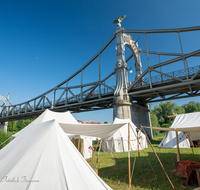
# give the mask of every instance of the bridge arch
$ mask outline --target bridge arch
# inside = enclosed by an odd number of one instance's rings
[[[0,95],[0,101],[2,101],[5,106],[8,106],[9,101],[8,100],[9,94],[7,94],[7,98],[4,97]]]
[[[7,95],[7,98],[4,97],[0,95],[0,101],[4,103],[1,105],[0,106],[0,112],[3,111],[7,112],[6,111],[5,109],[10,105],[12,105],[9,99],[9,92]],[[2,108],[3,106],[3,110],[1,110]]]
[[[142,73],[142,65],[140,57],[140,54],[138,46],[138,42],[134,41],[131,36],[124,33],[123,36],[124,45],[126,45],[131,51],[134,57],[135,61],[135,65],[136,75],[135,79],[137,79]]]

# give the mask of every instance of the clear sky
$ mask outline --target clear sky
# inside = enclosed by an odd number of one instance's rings
[[[33,0],[26,1],[24,0],[8,0],[0,2],[0,53],[1,75],[1,83],[0,94],[6,97],[6,93],[10,93],[10,101],[14,104],[22,102],[35,97],[52,88],[67,78],[75,72],[94,56],[105,44],[113,35],[116,28],[112,21],[125,14],[126,16],[122,23],[123,28],[136,30],[176,28],[195,26],[200,26],[200,13],[199,9],[200,5],[200,0],[131,0],[120,1],[118,0],[100,1],[94,1],[90,0],[84,1],[79,0],[75,1],[59,0],[55,1]],[[90,120],[103,122],[105,121],[112,122],[112,110],[101,110],[103,111],[74,114],[75,118],[85,121],[90,121]],[[116,61],[115,40],[109,48],[102,61],[102,78],[113,71]],[[163,37],[151,38],[148,45],[150,50],[159,51],[165,51],[162,46],[165,44],[167,49],[180,52],[180,48],[170,44],[175,37],[170,35],[162,41]],[[200,43],[200,32],[195,32],[190,36],[185,35],[181,36],[187,40],[183,43],[184,51],[189,52],[198,48]],[[90,67],[84,76],[84,82],[91,82],[95,77],[95,72],[96,65]],[[196,101],[200,101],[199,96],[198,98],[176,100],[179,106],[192,100]],[[147,68],[146,60],[142,59],[143,71]],[[145,50],[142,44],[143,40],[142,36],[138,45]],[[197,65],[200,63],[191,63],[191,66]],[[174,66],[174,70],[180,69],[178,66]],[[134,62],[128,64],[133,67]],[[133,35],[133,39],[139,38]],[[134,73],[130,78],[134,79]],[[131,53],[126,50],[127,55]],[[77,85],[80,82],[75,81]]]

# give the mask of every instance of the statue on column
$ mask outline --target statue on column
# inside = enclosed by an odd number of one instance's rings
[[[129,100],[128,91],[128,86],[127,67],[127,63],[126,65],[124,50],[125,52],[124,41],[123,36],[124,30],[121,26],[121,24],[122,20],[126,17],[125,15],[121,17],[113,21],[115,22],[112,23],[117,23],[117,28],[115,32],[116,34],[116,39],[117,41],[116,46],[117,56],[116,69],[115,67],[116,73],[116,88],[114,94],[116,102],[117,101]]]
[[[121,24],[122,20],[127,16],[125,15],[123,16],[122,16],[113,21],[113,23],[117,23],[117,28],[115,32],[116,36],[117,43],[116,44],[117,57],[116,68],[115,67],[116,73],[116,88],[114,94],[114,96],[118,99],[125,100],[129,100],[128,89],[128,79],[127,70],[128,70],[126,61],[125,60],[125,46],[126,44],[128,48],[129,47],[134,57],[135,61],[136,76],[135,79],[137,79],[142,73],[142,66],[140,56],[140,50],[138,47],[138,41],[133,41],[131,36],[124,33],[124,28],[121,27]],[[144,81],[141,81],[141,85],[142,83]]]

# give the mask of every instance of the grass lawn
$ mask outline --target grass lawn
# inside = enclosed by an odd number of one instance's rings
[[[136,161],[132,179],[132,189],[143,190],[151,189],[156,190],[165,190],[172,189],[170,184],[165,175],[154,153],[149,144],[147,149],[140,151],[140,156],[139,158],[136,151],[131,151],[131,164],[133,167],[134,160],[136,154]],[[99,162],[97,167],[98,169],[99,175],[112,189],[117,190],[128,189],[128,153],[114,153],[104,152],[100,152]],[[154,138],[151,142],[162,163],[164,167],[176,190],[192,190],[199,185],[191,185],[183,187],[181,179],[173,175],[173,171],[175,168],[175,163],[177,159],[176,149],[172,149],[158,148],[159,143],[164,138],[164,133],[159,136]],[[181,161],[185,161],[188,160],[193,161],[200,162],[200,148],[194,148],[194,155],[191,149],[180,149]],[[90,163],[92,159],[87,159],[88,163]],[[94,158],[94,162],[96,162],[96,155]]]

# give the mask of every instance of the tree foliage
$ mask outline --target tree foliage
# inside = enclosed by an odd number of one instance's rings
[[[156,115],[154,111],[152,110],[151,109],[150,115],[151,119],[151,123],[152,127],[160,127],[157,116]]]
[[[8,124],[7,130],[11,132],[17,132],[18,130],[17,131],[16,121],[9,121]]]
[[[197,112],[200,111],[200,103],[199,102],[191,101],[187,104],[183,104],[182,106],[185,110],[185,113]]]
[[[170,118],[167,117],[174,114],[172,113],[181,114],[195,112],[196,112],[200,111],[200,104],[199,102],[191,101],[188,103],[181,106],[176,106],[178,105],[174,102],[169,101],[165,102],[161,102],[159,105],[155,106],[152,110],[152,104],[149,104],[149,106],[151,110],[151,119],[152,127],[156,127],[159,126],[164,127],[168,127],[172,124],[173,120],[174,119]]]
[[[174,112],[174,113],[179,114],[184,114],[185,113],[185,109],[181,106],[176,106]]]
[[[2,130],[0,130],[0,149],[1,149],[10,142],[10,139],[8,139],[12,136],[11,135],[10,133],[6,133]]]
[[[154,107],[154,111],[158,119],[159,124],[161,125],[165,123],[169,123],[171,122],[169,118],[167,117],[171,115],[172,115],[175,110],[177,106],[177,104],[173,102],[169,101],[165,102],[162,102],[157,106]]]
[[[31,123],[34,119],[28,119],[24,120],[12,121],[8,122],[8,129],[7,127],[8,131],[13,132],[18,132],[19,131]]]

